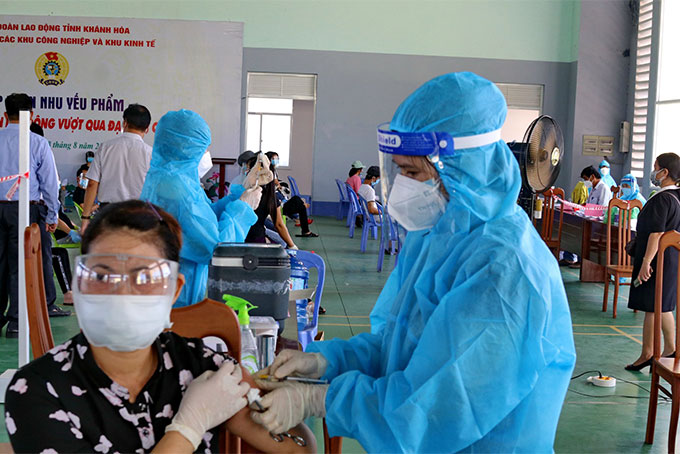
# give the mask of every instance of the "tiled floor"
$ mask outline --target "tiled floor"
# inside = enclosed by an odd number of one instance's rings
[[[643,445],[649,393],[631,384],[619,381],[615,389],[596,388],[585,382],[588,375],[573,380],[564,405],[555,442],[555,451],[572,453],[595,452],[665,452],[670,405],[666,403],[659,404],[655,445]],[[376,272],[378,241],[369,241],[367,252],[363,255],[359,249],[361,231],[357,231],[354,239],[348,239],[345,224],[332,218],[316,218],[311,230],[320,233],[320,238],[309,239],[295,238],[299,248],[316,251],[326,260],[327,272],[322,304],[328,313],[320,318],[320,329],[324,331],[326,339],[348,337],[370,329],[368,315],[394,263],[394,258],[386,256],[385,270],[381,273]],[[605,374],[631,381],[649,390],[649,372],[633,373],[623,370],[623,366],[636,358],[639,353],[643,313],[635,314],[626,308],[626,289],[619,301],[619,315],[617,319],[611,318],[611,305],[608,313],[601,312],[603,289],[602,284],[586,284],[578,282],[578,270],[563,268],[562,273],[571,307],[578,358],[574,375],[590,370],[598,370]],[[58,343],[78,332],[76,317],[52,319],[52,330]],[[16,341],[0,337],[0,368],[16,367]],[[343,453],[364,452],[355,440],[344,439]],[[320,425],[318,421],[313,423],[315,432],[320,436]],[[0,435],[0,442],[8,440],[4,431]],[[289,223],[292,234],[295,228]]]

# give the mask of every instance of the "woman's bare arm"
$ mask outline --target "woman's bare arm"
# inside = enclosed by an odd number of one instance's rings
[[[281,453],[285,452],[296,453],[316,453],[316,441],[314,436],[310,429],[305,425],[301,424],[288,431],[291,435],[301,436],[306,442],[306,447],[298,446],[294,441],[287,437],[281,442],[276,442],[264,427],[254,422],[250,416],[251,409],[247,407],[237,413],[237,414],[227,421],[227,427],[230,432],[240,437],[249,445],[259,451],[264,452],[272,452]],[[257,386],[248,372],[243,369],[243,381],[248,382],[250,386],[256,388]]]

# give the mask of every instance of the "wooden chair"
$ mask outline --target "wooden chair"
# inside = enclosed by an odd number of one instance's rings
[[[237,316],[233,310],[224,304],[206,298],[199,303],[171,310],[172,331],[181,336],[192,338],[202,338],[210,336],[217,337],[226,343],[229,354],[234,358],[240,359],[241,347],[240,327]],[[241,438],[228,432],[224,423],[221,428],[220,452],[229,453],[241,453]]]
[[[612,199],[609,203],[607,213],[606,242],[606,263],[604,293],[602,311],[606,313],[608,300],[610,277],[614,276],[613,318],[617,317],[617,303],[620,285],[630,285],[630,283],[620,283],[620,279],[626,277],[631,278],[633,267],[631,261],[631,257],[626,253],[625,248],[626,244],[631,240],[631,217],[633,208],[641,209],[642,205],[639,200],[627,201],[619,199]],[[618,225],[615,225],[615,244],[612,245],[613,241],[612,226],[614,222],[613,208],[618,208]],[[616,262],[612,261],[612,249],[615,248],[616,256]]]
[[[54,347],[54,341],[47,311],[41,252],[41,233],[38,224],[33,223],[24,231],[24,243],[27,309],[29,324],[31,348],[35,360]]]
[[[615,198],[620,198],[621,192],[622,192],[621,187],[613,185],[615,186],[611,186],[610,189],[612,193],[612,197]]]
[[[670,422],[668,436],[668,453],[675,453],[676,435],[680,410],[680,357],[670,358],[662,357],[661,339],[663,282],[664,270],[664,256],[668,248],[675,248],[677,253],[680,249],[680,233],[676,231],[671,231],[663,234],[660,239],[658,248],[655,286],[654,327],[654,350],[651,368],[652,372],[650,396],[645,443],[649,444],[653,443],[659,389],[672,400]],[[680,351],[680,324],[676,324],[676,330],[675,341],[676,351]],[[660,377],[667,381],[671,386],[671,392],[660,383]],[[680,305],[676,306],[676,320],[680,313]],[[680,284],[676,290],[680,293]],[[672,270],[677,274],[679,270]]]
[[[543,217],[542,222],[540,236],[546,244],[554,253],[558,259],[560,250],[564,210],[563,204],[560,203],[560,211],[557,237],[553,239],[553,228],[555,213],[555,205],[557,201],[555,196],[565,200],[565,194],[563,189],[559,188],[551,188],[543,193],[544,197]]]

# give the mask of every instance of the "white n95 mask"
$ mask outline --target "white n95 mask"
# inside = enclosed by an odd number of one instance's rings
[[[588,180],[584,181],[584,184],[588,190],[592,189],[593,187],[592,182]]]
[[[209,151],[206,151],[203,155],[199,163],[198,168],[198,172],[199,178],[203,178],[204,175],[213,167],[212,158]]]
[[[607,167],[603,167],[599,169],[599,173],[603,176],[606,176],[610,174],[610,169]]]
[[[171,327],[170,316],[174,295],[96,294],[83,294],[74,289],[74,305],[80,326],[89,343],[95,346],[108,348],[114,351],[127,352],[142,349],[151,345],[162,331]]]
[[[421,182],[399,174],[394,178],[394,183],[388,198],[388,213],[402,226],[408,231],[415,231],[428,229],[433,227],[445,211],[447,202],[436,183],[432,179],[425,182]]]

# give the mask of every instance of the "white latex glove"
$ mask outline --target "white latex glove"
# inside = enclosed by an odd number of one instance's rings
[[[259,206],[261,200],[262,194],[262,189],[259,185],[248,189],[240,196],[240,200],[244,201],[246,203],[254,210]]]
[[[255,378],[264,375],[272,375],[276,378],[283,378],[291,375],[312,378],[319,378],[324,375],[328,364],[327,360],[319,353],[305,353],[297,350],[289,349],[285,349],[280,352],[271,365],[255,374]]]
[[[166,426],[166,431],[177,431],[193,444],[194,450],[198,447],[205,433],[233,416],[247,405],[246,394],[251,387],[246,383],[241,383],[242,376],[240,366],[236,365],[231,361],[225,361],[217,371],[206,371],[190,383],[181,401],[180,406],[170,425]]]
[[[288,249],[293,250],[298,250],[298,249],[297,245],[293,244],[292,246],[288,247]]]
[[[270,169],[270,162],[264,153],[260,153],[256,162],[252,169],[248,173],[243,184],[243,186],[247,189],[257,186],[265,185],[273,181],[274,177],[273,173]]]
[[[277,382],[257,381],[258,385],[265,389],[275,389],[261,398],[260,403],[265,409],[264,413],[251,412],[251,416],[254,421],[263,426],[271,433],[278,434],[285,432],[299,424],[305,419],[311,416],[322,418],[326,416],[325,399],[329,385],[312,385],[290,382]]]

